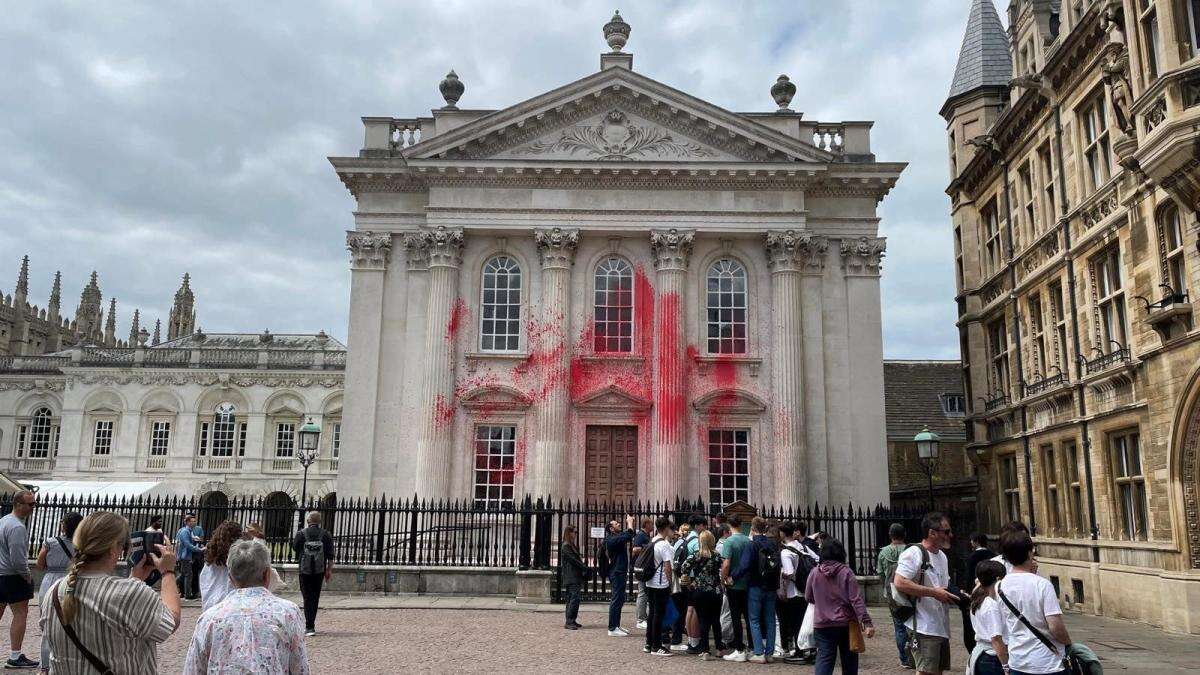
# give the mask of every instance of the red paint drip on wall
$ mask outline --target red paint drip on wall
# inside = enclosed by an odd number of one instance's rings
[[[654,290],[641,265],[635,267],[634,286],[634,330],[636,338],[640,344],[639,353],[648,355],[652,353],[654,323],[655,303]]]
[[[661,316],[658,347],[655,355],[660,375],[655,381],[654,404],[657,411],[656,422],[661,438],[677,441],[686,415],[682,382],[685,365],[680,348],[680,301],[678,293],[664,293],[660,298]]]
[[[457,404],[452,401],[448,402],[442,394],[438,394],[435,399],[434,410],[434,420],[435,428],[444,428],[449,426],[453,421],[456,414]]]
[[[464,324],[469,310],[468,309],[465,302],[462,298],[456,298],[451,308],[450,315],[447,322],[445,337],[446,341],[454,341]]]

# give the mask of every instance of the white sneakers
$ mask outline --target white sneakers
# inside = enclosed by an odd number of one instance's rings
[[[624,637],[630,634],[622,628],[618,627],[614,629],[607,632],[608,636],[613,637]]]
[[[636,628],[640,630],[643,630],[647,629],[647,622],[643,620],[640,620],[636,622]]]
[[[747,662],[747,656],[745,652],[735,650],[729,654],[723,657],[723,660],[733,662]]]
[[[673,653],[665,649],[660,648],[649,653],[654,656],[667,657],[673,656]]]
[[[670,646],[670,650],[673,652],[682,652],[687,651],[688,647],[685,643],[681,643],[679,644]]]

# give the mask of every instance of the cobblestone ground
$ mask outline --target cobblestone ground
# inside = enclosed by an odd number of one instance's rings
[[[778,663],[766,666],[701,661],[688,655],[660,658],[642,654],[643,632],[637,631],[625,639],[606,636],[604,607],[586,604],[580,616],[582,631],[564,631],[561,611],[533,611],[515,608],[511,601],[479,602],[480,609],[430,609],[417,606],[441,605],[462,607],[466,599],[394,598],[331,598],[330,605],[358,607],[322,609],[318,622],[319,635],[307,640],[312,673],[364,675],[370,673],[583,673],[615,672],[647,667],[662,673],[712,673],[765,668],[773,672],[812,672],[811,668]],[[1089,643],[1103,659],[1106,672],[1155,674],[1197,672],[1193,664],[1200,662],[1200,642],[1193,637],[1167,635],[1148,626],[1070,614],[1067,622],[1075,639]],[[186,606],[182,628],[158,652],[160,673],[179,673],[200,609]],[[868,652],[863,656],[861,673],[912,673],[897,667],[890,629],[868,641]],[[36,624],[37,610],[33,608],[25,652],[35,659],[40,638]],[[954,638],[952,673],[962,673],[967,662],[959,637]],[[877,625],[889,627],[882,610],[871,608]],[[8,615],[0,623],[0,642],[7,638]],[[627,610],[625,625],[633,623]],[[484,605],[509,609],[483,609]]]

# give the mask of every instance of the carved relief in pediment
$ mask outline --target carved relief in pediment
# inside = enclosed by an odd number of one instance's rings
[[[575,402],[575,408],[579,410],[599,412],[608,411],[645,411],[651,409],[651,402],[624,391],[614,385],[600,390],[586,396]]]

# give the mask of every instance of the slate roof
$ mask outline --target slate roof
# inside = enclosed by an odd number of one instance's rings
[[[952,98],[982,87],[993,86],[1006,86],[1012,77],[1012,64],[1008,38],[992,0],[972,0],[971,9],[948,99]]]
[[[891,440],[911,440],[926,424],[945,441],[965,442],[964,417],[948,415],[942,410],[941,394],[963,394],[961,365],[959,361],[937,360],[906,361],[884,360],[885,407],[887,438]]]
[[[197,333],[159,344],[151,349],[175,348],[180,349],[194,348],[205,349],[257,349],[261,347],[276,350],[346,351],[346,347],[340,341],[322,334],[270,334],[270,342],[262,342],[262,334],[238,333],[204,334],[201,340]]]

